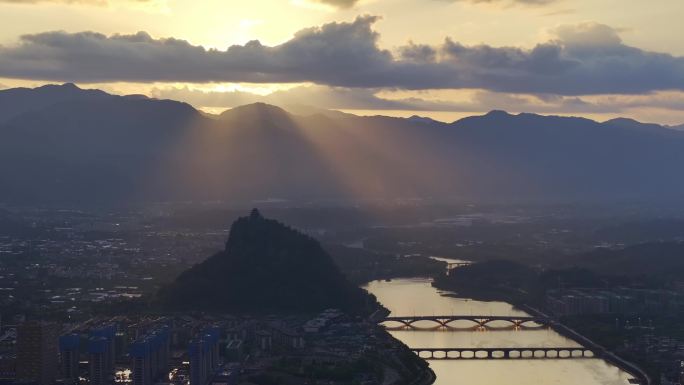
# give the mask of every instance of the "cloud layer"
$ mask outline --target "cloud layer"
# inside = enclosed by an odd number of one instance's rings
[[[335,7],[342,8],[350,8],[354,6],[360,0],[312,0],[315,2],[331,5]]]
[[[481,3],[498,3],[511,4],[534,5],[544,5],[556,2],[559,0],[450,0],[453,2],[458,2]]]
[[[0,0],[0,3],[21,4],[35,4],[44,3],[67,4],[81,4],[103,6],[113,3],[146,3],[152,0]]]
[[[88,4],[95,4],[100,5],[117,0],[0,0],[0,3],[32,4],[43,3]],[[539,5],[551,3],[558,0],[451,0],[454,2],[488,3],[508,3],[506,2],[532,5]],[[313,2],[325,4],[340,8],[350,8],[357,4],[360,0],[310,0]],[[118,0],[119,1],[130,1],[145,2],[150,0]]]
[[[306,106],[325,109],[360,110],[382,110],[426,112],[477,112],[498,109],[516,112],[598,114],[625,114],[640,109],[654,109],[681,115],[680,111],[684,110],[684,92],[663,92],[645,95],[603,95],[584,98],[573,96],[541,95],[527,95],[479,91],[460,95],[458,99],[427,97],[421,92],[416,92],[411,96],[398,96],[393,93],[384,93],[380,90],[370,89],[317,86],[301,86],[286,90],[280,90],[267,95],[260,95],[243,91],[205,91],[183,87],[165,87],[152,89],[150,95],[157,98],[179,100],[199,107],[220,108],[225,109],[257,102],[263,102],[288,108]]]
[[[515,47],[467,46],[448,38],[440,45],[408,44],[393,53],[378,46],[379,35],[371,28],[377,17],[363,16],[349,23],[332,23],[299,31],[292,39],[278,46],[266,46],[257,41],[232,46],[225,50],[209,50],[178,39],[156,39],[145,33],[107,36],[92,32],[73,33],[51,32],[23,36],[18,46],[0,47],[0,77],[62,81],[91,82],[127,81],[132,82],[238,82],[271,83],[306,82],[348,88],[451,89],[471,88],[502,92],[569,95],[606,94],[633,94],[664,90],[684,90],[684,58],[661,53],[650,52],[625,45],[615,30],[607,26],[593,23],[559,27],[555,32],[556,38],[528,50]]]

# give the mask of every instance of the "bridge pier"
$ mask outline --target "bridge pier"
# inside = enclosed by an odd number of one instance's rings
[[[451,360],[468,359],[478,359],[482,360],[497,359],[521,360],[534,359],[585,359],[597,357],[592,349],[572,347],[522,347],[520,348],[412,348],[412,352],[425,359],[447,359]],[[565,356],[560,353],[567,352]]]

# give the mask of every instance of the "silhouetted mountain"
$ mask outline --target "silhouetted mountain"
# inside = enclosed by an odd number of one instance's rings
[[[670,128],[663,127],[657,124],[649,123],[644,123],[637,121],[633,119],[625,118],[616,118],[607,121],[603,123],[605,125],[618,127],[624,129],[642,132],[647,133],[660,132],[661,134],[665,134],[672,133]]]
[[[170,285],[160,290],[159,303],[170,310],[184,310],[261,313],[280,312],[315,312],[328,308],[340,308],[352,313],[362,313],[373,308],[376,302],[372,296],[348,282],[317,241],[274,220],[264,219],[255,208],[250,216],[239,218],[232,226],[225,250],[184,272]]]
[[[623,119],[600,123],[587,119],[526,114],[513,115],[500,110],[448,124],[422,118],[361,117],[337,112],[296,115],[274,106],[258,103],[229,110],[218,116],[203,115],[187,104],[137,96],[121,97],[68,85],[0,91],[0,109],[6,118],[0,118],[0,176],[5,183],[0,191],[0,201],[30,203],[120,204],[170,200],[227,200],[238,202],[275,198],[295,201],[415,198],[436,200],[593,201],[676,199],[684,192],[684,178],[678,178],[684,162],[684,132]]]
[[[319,115],[326,116],[333,118],[341,118],[354,116],[355,115],[335,110],[329,110],[310,106],[306,105],[296,104],[289,104],[282,107],[292,114],[303,116]]]
[[[227,110],[220,114],[219,118],[226,121],[236,121],[243,123],[249,120],[257,119],[262,121],[258,123],[264,122],[268,123],[291,120],[291,117],[287,111],[279,107],[263,103],[254,103],[252,104],[246,105]]]
[[[138,197],[150,188],[148,184],[163,167],[164,146],[182,146],[188,128],[199,115],[191,106],[180,102],[114,96],[98,91],[83,91],[72,85],[64,85],[30,90],[39,94],[38,101],[47,105],[18,115],[0,125],[0,174],[7,183],[0,194],[2,200],[30,202],[124,202]],[[168,187],[160,184],[154,188],[154,196]]]
[[[503,112],[492,112],[484,116],[466,118],[454,123],[458,138],[453,141],[459,144],[461,151],[471,151],[480,164],[468,167],[491,177],[498,172],[511,180],[492,179],[498,184],[490,186],[489,191],[507,191],[509,195],[531,194],[536,197],[563,196],[567,199],[590,200],[672,198],[671,192],[684,190],[684,184],[674,178],[676,165],[684,165],[684,157],[680,150],[684,144],[684,136],[667,129],[648,130],[625,128],[608,123],[598,123],[584,118],[545,116],[530,114],[511,115]]]
[[[439,122],[433,119],[428,117],[424,117],[416,115],[413,115],[406,119],[412,122],[418,123],[433,124],[438,124]]]
[[[109,95],[102,91],[98,90],[83,90],[71,83],[67,83],[62,85],[47,85],[33,89],[25,88],[17,88],[0,91],[0,124],[24,113],[32,111],[36,111],[56,103],[72,100],[80,100],[82,101],[108,97]]]

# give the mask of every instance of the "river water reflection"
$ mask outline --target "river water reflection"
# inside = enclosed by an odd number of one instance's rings
[[[599,359],[583,359],[581,360],[554,360],[494,361],[490,360],[474,361],[431,360],[430,365],[437,375],[436,385],[623,385],[628,384],[629,375]],[[446,315],[450,314],[469,315],[527,315],[508,304],[500,302],[484,302],[446,296],[431,286],[430,280],[424,279],[398,279],[391,281],[375,281],[368,284],[365,288],[377,297],[384,306],[391,310],[393,315]],[[578,345],[574,342],[547,328],[540,329],[481,331],[466,330],[456,331],[430,330],[395,330],[390,332],[409,346],[425,348],[430,347],[530,347],[552,346],[567,347]],[[467,327],[466,323],[456,327]]]

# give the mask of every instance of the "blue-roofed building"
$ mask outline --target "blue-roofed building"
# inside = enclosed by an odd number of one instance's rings
[[[148,385],[152,384],[151,361],[151,353],[149,341],[143,337],[144,339],[133,342],[130,347],[130,355],[133,362],[132,377],[133,385]]]
[[[213,327],[205,330],[197,339],[191,341],[189,346],[190,368],[190,381],[191,385],[206,385],[212,379],[214,372],[219,367],[219,351],[220,329]]]
[[[91,385],[105,385],[110,384],[113,376],[113,367],[110,363],[109,359],[111,351],[111,341],[104,337],[91,337],[88,341],[89,380]]]
[[[167,372],[170,355],[170,335],[168,327],[164,326],[140,338],[130,345],[130,354],[133,361],[133,385],[151,385],[156,379]]]
[[[210,370],[208,362],[207,346],[204,341],[200,339],[191,341],[189,347],[190,371],[190,384],[195,385],[205,385],[208,381],[209,374]]]
[[[79,334],[72,333],[71,334],[64,335],[59,338],[59,344],[60,352],[62,377],[71,383],[75,383],[78,379],[79,375],[78,367],[80,358],[80,352],[81,338]]]
[[[88,343],[89,371],[90,385],[101,385],[110,384],[112,381],[115,363],[114,341],[117,328],[115,324],[106,324],[90,330],[90,337]]]

